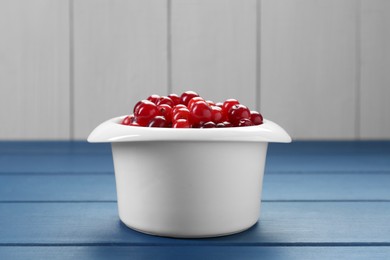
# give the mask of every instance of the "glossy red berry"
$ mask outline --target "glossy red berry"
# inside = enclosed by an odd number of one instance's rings
[[[192,107],[196,102],[201,101],[206,101],[201,97],[195,97],[191,99],[188,103],[187,107],[190,111]]]
[[[175,121],[172,125],[173,128],[190,128],[190,125],[188,120],[184,119],[179,119]]]
[[[222,110],[222,108],[215,106],[211,106],[212,112],[212,121],[215,123],[220,123],[224,121],[224,116]]]
[[[213,101],[209,100],[207,100],[206,103],[210,106],[215,106],[215,103]]]
[[[233,127],[233,124],[231,122],[225,121],[223,123],[225,127]]]
[[[163,116],[157,116],[150,120],[150,121],[148,125],[150,127],[167,127],[168,124],[166,120]]]
[[[245,119],[250,119],[250,110],[245,106],[240,104],[236,104],[230,108],[228,115],[229,121],[233,123],[234,126],[238,126],[240,120]]]
[[[150,101],[144,100],[138,105],[138,106],[134,114],[137,123],[142,126],[147,126],[152,118],[153,118],[159,115],[159,111],[156,105]]]
[[[211,121],[212,116],[212,112],[211,109],[208,104],[204,101],[197,101],[192,107],[190,111],[191,115],[191,120],[194,125],[200,125],[206,122]]]
[[[253,124],[255,125],[259,125],[263,123],[263,118],[261,114],[259,112],[255,111],[250,111],[251,115],[250,118]]]
[[[216,126],[216,124],[214,122],[210,121],[205,123],[200,127],[203,128],[215,128]]]
[[[195,91],[186,91],[180,96],[176,94],[170,94],[167,96],[160,96],[155,94],[148,97],[147,100],[141,100],[133,107],[134,114],[124,118],[120,123],[124,125],[139,126],[162,127],[185,128],[206,128],[239,127],[244,126],[259,125],[263,123],[263,118],[261,114],[255,111],[251,111],[245,106],[240,104],[238,100],[234,99],[229,99],[222,103],[220,102],[216,103],[212,101],[203,99]]]
[[[157,104],[158,100],[159,102],[160,96],[158,95],[154,94],[150,96],[146,99],[149,101],[154,102],[152,103]]]
[[[174,122],[180,119],[184,119],[188,121],[190,121],[190,111],[186,108],[179,108],[179,109],[175,111],[175,112],[172,116],[172,121]]]
[[[239,101],[235,99],[228,99],[223,103],[222,108],[223,112],[226,116],[228,115],[230,110],[234,105],[238,105],[239,103]]]
[[[135,105],[133,109],[133,110],[134,115],[136,111],[140,105],[146,101],[150,102],[152,101],[146,100],[140,100],[142,101],[138,101]]]
[[[131,121],[130,126],[135,126],[139,127],[140,125],[136,122],[132,122]]]
[[[173,101],[174,105],[176,105],[180,104],[180,97],[176,94],[169,94],[168,97]]]
[[[177,104],[179,105],[174,105],[176,106],[172,107],[172,117],[179,109],[183,108],[187,109],[187,107],[186,106],[182,104]]]
[[[193,91],[187,91],[183,93],[182,92],[181,99],[181,104],[183,104],[187,106],[189,101],[192,99],[192,98],[200,96],[195,92]]]
[[[122,121],[121,124],[124,125],[130,125],[131,121],[129,117],[130,116],[126,116]]]
[[[174,107],[174,103],[169,97],[163,96],[157,101],[157,105],[159,105],[166,104],[172,107],[173,105]]]
[[[239,127],[246,126],[252,126],[254,125],[250,119],[244,118],[245,119],[241,119],[238,124]]]
[[[167,121],[167,122],[171,122],[172,120],[172,107],[166,104],[160,104],[162,105],[158,105],[157,107],[161,116],[164,116]]]

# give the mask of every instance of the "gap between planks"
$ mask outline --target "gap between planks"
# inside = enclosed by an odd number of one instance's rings
[[[378,202],[389,203],[390,201],[389,199],[373,199],[363,200],[359,199],[353,200],[342,200],[344,199],[336,200],[325,200],[327,199],[321,200],[322,199],[318,200],[261,200],[262,203],[300,203],[304,202],[311,203],[315,203],[319,202],[326,203],[346,203],[344,202],[350,203],[348,202],[365,203]],[[117,203],[117,200],[0,200],[0,204],[2,203],[6,204],[29,203]]]
[[[280,175],[287,174],[285,175],[294,174],[310,175],[321,174],[365,174],[390,174],[390,170],[365,170],[361,171],[353,170],[350,171],[346,170],[333,170],[331,171],[267,171],[264,175],[272,174],[270,175],[277,174],[282,174]],[[0,171],[0,176],[10,176],[19,175],[17,176],[24,175],[36,176],[69,175],[75,175],[73,176],[82,175],[114,175],[114,172],[92,172],[94,171],[88,172],[72,172],[68,171],[60,172],[62,171],[50,172],[35,172],[17,171],[13,172],[7,171],[4,172]]]
[[[247,246],[262,247],[390,247],[390,242],[312,242],[300,242],[282,243],[274,242],[266,243],[268,242],[252,243],[219,243],[216,245],[206,245],[197,243],[175,244],[153,243],[128,243],[108,242],[106,243],[0,243],[0,247],[71,247],[90,246],[94,246],[98,247],[103,246],[120,246],[124,247],[133,246],[147,246],[170,247],[174,246],[187,247],[195,247],[193,246],[202,247],[219,247],[230,246],[243,247]]]

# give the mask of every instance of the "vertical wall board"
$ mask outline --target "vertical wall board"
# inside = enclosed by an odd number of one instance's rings
[[[0,126],[0,139],[16,139],[20,140],[31,139],[69,139],[69,29],[69,1],[53,0],[1,0],[0,5]]]
[[[131,113],[134,104],[141,99],[145,99],[152,93],[167,94],[167,2],[159,0],[85,0],[81,1],[74,1],[74,136],[77,140],[86,138],[92,129],[100,123],[112,117]]]
[[[216,101],[222,101],[228,98],[235,98],[252,109],[256,109],[256,0],[172,0],[171,12],[172,84],[173,91],[179,94],[186,90],[194,90],[206,98]]]
[[[361,113],[360,124],[360,134],[363,139],[390,139],[390,1],[384,0],[374,0],[372,1],[361,1],[361,65],[361,92],[360,96],[361,100],[360,115]]]
[[[358,9],[358,1],[352,0],[339,1],[334,0],[261,0],[261,56],[260,77],[261,81],[260,98],[261,109],[265,117],[280,123],[296,139],[351,139],[356,138],[356,117],[357,63],[357,26],[356,13]]]

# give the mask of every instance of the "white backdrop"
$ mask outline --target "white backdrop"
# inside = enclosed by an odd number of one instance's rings
[[[53,139],[84,139],[97,124],[111,117],[129,113],[135,102],[153,93],[163,94],[193,89],[209,99],[220,100],[233,97],[283,126],[296,139],[390,139],[390,1],[384,0],[116,0],[0,0],[0,140]]]

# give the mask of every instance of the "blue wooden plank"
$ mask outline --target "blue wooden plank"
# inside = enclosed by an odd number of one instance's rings
[[[294,141],[290,144],[276,143],[271,143],[269,146],[269,155],[293,155],[293,154],[302,156],[307,155],[311,155],[315,154],[319,156],[327,156],[336,154],[339,155],[349,155],[353,154],[357,155],[376,154],[390,154],[390,141],[385,141]]]
[[[263,200],[390,200],[390,174],[295,174],[288,173],[284,174],[266,174],[264,178],[263,191]],[[38,175],[24,174],[26,175],[0,175],[0,201],[99,201],[116,200],[115,182],[113,174],[97,175],[93,174],[87,175]]]
[[[390,154],[390,141],[293,141],[291,144],[285,144],[271,143],[269,146],[269,155],[289,155],[293,154],[306,155],[312,155],[313,153],[319,155],[331,155],[336,154],[340,155],[359,154],[385,153]],[[84,141],[0,141],[0,154],[29,153],[29,154],[42,153],[50,154],[55,153],[75,153],[79,152],[100,153],[110,153],[110,144],[91,144]]]
[[[360,156],[354,155],[340,157],[342,156],[298,156],[292,155],[290,156],[268,156],[266,164],[266,172],[269,173],[291,172],[296,173],[338,173],[342,172],[351,173],[390,173],[390,156],[386,155],[376,155],[370,156],[364,155]],[[4,155],[0,156],[0,173],[17,173],[21,172],[38,173],[73,173],[94,172],[98,173],[107,172],[113,172],[113,164],[111,154],[105,154],[97,155],[89,154],[79,155]]]
[[[292,154],[288,156],[268,156],[266,164],[266,172],[271,173],[277,173],[281,172],[284,173],[288,172],[301,173],[338,173],[342,172],[347,173],[365,173],[369,172],[378,173],[390,173],[390,155],[384,154],[360,155],[352,154],[343,156],[339,155],[328,156],[310,155],[301,156]]]
[[[336,258],[367,259],[388,259],[390,244],[388,217],[390,210],[390,202],[267,202],[263,202],[261,222],[247,232],[223,238],[196,240],[184,240],[153,237],[130,230],[118,221],[115,202],[97,203],[0,203],[0,259],[45,258],[57,259],[72,258],[143,258],[206,258],[257,258],[261,256],[270,259],[332,259]],[[388,200],[389,196],[389,142],[302,142],[290,145],[270,145],[267,169],[268,173],[265,177],[263,199],[268,200],[382,200]],[[70,146],[66,143],[45,143],[43,147],[31,142],[27,148],[22,142],[14,147],[10,141],[8,148],[0,145],[0,191],[0,201],[37,200],[53,201],[64,200],[107,201],[115,201],[114,181],[109,146],[105,145],[92,149],[85,142]],[[240,245],[240,247],[224,247],[227,245]],[[22,173],[37,173],[31,176]],[[85,244],[94,246],[76,246]],[[35,246],[39,244],[51,246]]]
[[[288,155],[292,154],[307,155],[311,155],[314,153],[318,155],[331,155],[336,153],[340,155],[357,154],[390,153],[390,141],[294,141],[289,144],[270,143],[269,148],[269,155]],[[52,154],[53,153],[75,153],[79,152],[100,153],[110,153],[110,144],[91,144],[84,141],[0,141],[0,154],[29,153],[29,154],[40,153]]]
[[[111,148],[110,144],[106,143],[95,143],[93,144],[85,142],[79,141],[0,141],[0,155],[21,154],[44,154],[48,155],[53,154],[81,154],[85,153],[94,154],[108,154],[111,152]]]
[[[296,174],[286,173],[284,174],[267,174],[264,176],[263,195],[263,200],[390,200],[390,174],[377,174],[373,173],[367,174],[347,174],[343,173],[337,174],[324,174],[320,173],[314,174]]]
[[[290,144],[271,144],[269,150],[266,167],[266,172],[271,173],[287,172],[306,173],[316,173],[320,172],[335,173],[343,172],[360,173],[374,172],[381,173],[390,173],[390,142],[298,142]],[[38,173],[71,173],[96,172],[98,173],[113,172],[113,166],[110,151],[110,147],[106,144],[90,144],[79,142],[72,143],[60,142],[27,143],[1,142],[0,147],[0,173],[17,173],[21,172]]]
[[[390,245],[390,227],[389,223],[390,207],[390,202],[320,202],[293,202],[262,203],[261,221],[246,232],[220,238],[198,239],[176,239],[150,236],[132,230],[124,226],[118,219],[116,203],[0,203],[0,245],[31,244],[91,244],[100,245],[104,244],[133,245],[265,245],[282,245],[300,243],[307,245],[321,245],[321,243],[332,243],[346,246],[367,244],[374,245]]]
[[[327,154],[335,152],[335,151],[340,154],[363,153],[371,152],[378,153],[390,153],[390,140],[380,140],[376,141],[294,141],[290,144],[270,143],[270,150],[271,154],[284,154],[299,153],[303,155],[315,153],[320,154]],[[97,148],[101,152],[110,152],[110,144],[91,144],[84,141],[0,141],[0,153],[18,152],[27,153],[25,152],[33,153],[40,151],[45,150],[49,153],[56,152],[72,152],[76,150],[89,151],[95,152]]]
[[[39,247],[0,247],[0,259],[5,259],[22,260],[29,259],[33,260],[38,259],[53,259],[51,260],[74,259],[96,260],[103,259],[173,259],[223,259],[227,260],[234,259],[265,259],[269,260],[276,259],[302,260],[309,259],[325,260],[332,259],[360,259],[364,260],[371,259],[389,259],[390,251],[390,247],[290,247],[249,247],[245,246],[235,247],[220,247],[216,246],[198,247],[177,247],[166,246],[162,247],[136,246],[129,247],[107,246],[92,247],[84,246],[61,247],[57,246],[53,247]]]
[[[9,201],[105,201],[116,200],[115,180],[113,174],[107,175],[34,175],[29,174],[25,175],[0,175],[0,202]]]
[[[81,173],[113,173],[113,163],[111,154],[87,154],[79,155],[81,154],[49,155],[41,155],[4,155],[0,156],[0,174],[21,173],[50,173],[54,174],[63,173],[72,173],[76,174]]]
[[[280,156],[268,157],[266,165],[266,173],[284,173],[288,172],[297,173],[365,173],[390,173],[390,156],[384,155],[378,156],[360,156],[338,157],[325,157],[311,156],[299,157],[295,156],[285,157]],[[100,173],[113,172],[113,164],[111,155],[91,155],[6,155],[0,156],[0,173],[56,173]]]
[[[312,142],[308,142],[297,142],[286,145],[284,144],[270,144],[268,151],[268,157],[266,169],[269,172],[356,172],[383,172],[390,173],[390,141],[382,141],[372,142],[368,141],[352,142],[338,142],[330,141]]]

